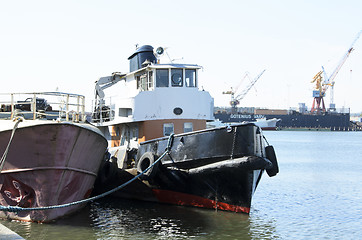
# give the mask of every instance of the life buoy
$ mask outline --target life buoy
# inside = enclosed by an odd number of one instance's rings
[[[269,159],[272,164],[272,167],[268,169],[266,169],[266,171],[269,176],[270,177],[275,176],[279,171],[279,169],[275,152],[273,146],[270,145],[266,147],[265,146],[266,158]]]
[[[157,158],[154,154],[150,152],[145,152],[138,161],[137,164],[137,170],[138,172],[142,172],[154,163]],[[144,172],[142,177],[140,178],[147,180],[152,178],[156,175],[158,168],[159,161],[155,165],[145,172]]]

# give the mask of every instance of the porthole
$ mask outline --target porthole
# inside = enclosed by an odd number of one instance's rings
[[[175,113],[173,114],[180,115],[184,112],[183,111],[181,108],[177,107],[178,108],[174,108],[173,112]]]

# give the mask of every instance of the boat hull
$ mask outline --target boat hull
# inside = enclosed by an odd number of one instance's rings
[[[107,146],[107,142],[101,133],[90,124],[61,122],[43,123],[37,120],[21,122],[16,130],[7,155],[5,163],[0,175],[0,202],[2,206],[35,207],[43,207],[69,203],[87,198],[91,193],[97,174]],[[41,222],[48,222],[72,213],[80,209],[84,205],[75,205],[69,207],[37,211],[21,211],[16,213],[0,211],[0,217],[19,220]],[[0,152],[4,153],[10,139],[11,129],[5,130],[0,131]]]
[[[277,128],[277,126],[276,126],[279,121],[281,121],[281,119],[273,118],[269,119],[263,118],[259,119],[256,119],[255,123],[254,121],[253,123],[258,126],[263,130],[276,130]]]
[[[246,170],[241,167],[225,167],[224,169],[212,170],[206,171],[202,173],[185,174],[175,170],[159,177],[164,179],[167,175],[167,184],[163,181],[159,179],[155,180],[152,184],[161,183],[158,187],[151,189],[159,202],[181,205],[215,209],[228,211],[249,213],[251,204],[252,196],[262,175],[263,170]]]
[[[272,168],[272,163],[266,157],[264,142],[259,128],[253,124],[241,124],[226,127],[211,129],[184,134],[175,135],[170,153],[136,181],[114,194],[119,197],[159,202],[172,204],[216,209],[237,212],[249,213],[253,194],[260,180],[264,170]],[[106,183],[98,182],[98,186],[105,186],[118,185],[130,179],[138,173],[144,170],[158,158],[166,150],[168,142],[167,137],[142,143],[137,153],[136,162],[137,169],[117,169]]]
[[[246,121],[257,121],[258,118],[263,118],[272,119],[274,118],[282,120],[277,122],[276,126],[280,129],[296,128],[317,129],[328,129],[338,131],[345,131],[349,129],[350,125],[350,114],[348,113],[315,114],[301,114],[297,113],[287,114],[288,113],[282,114],[240,114],[218,113],[213,114],[217,120],[218,119],[223,123],[234,123]]]

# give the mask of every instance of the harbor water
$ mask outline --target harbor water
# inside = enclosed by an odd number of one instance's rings
[[[144,202],[105,198],[90,204],[79,213],[51,224],[42,224],[1,220],[0,223],[14,231],[26,239],[139,239],[358,239],[362,236],[362,132],[292,131],[270,131],[265,133],[268,142],[274,145],[279,162],[280,173],[276,177],[269,178],[265,173],[254,196],[250,215],[186,207],[175,206]]]

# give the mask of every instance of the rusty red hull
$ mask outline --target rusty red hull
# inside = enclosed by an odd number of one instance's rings
[[[37,207],[50,206],[69,203],[87,198],[91,193],[99,167],[107,147],[107,142],[101,133],[91,125],[79,123],[59,123],[55,122],[42,124],[35,120],[34,123],[21,123],[16,131],[7,155],[5,164],[0,175],[0,204],[4,206]],[[24,211],[16,213],[6,212],[0,212],[0,217],[27,221],[48,222],[72,213],[80,209],[82,204],[69,207],[38,211]],[[0,153],[3,154],[10,139],[11,129],[7,130],[2,129],[0,133]]]

